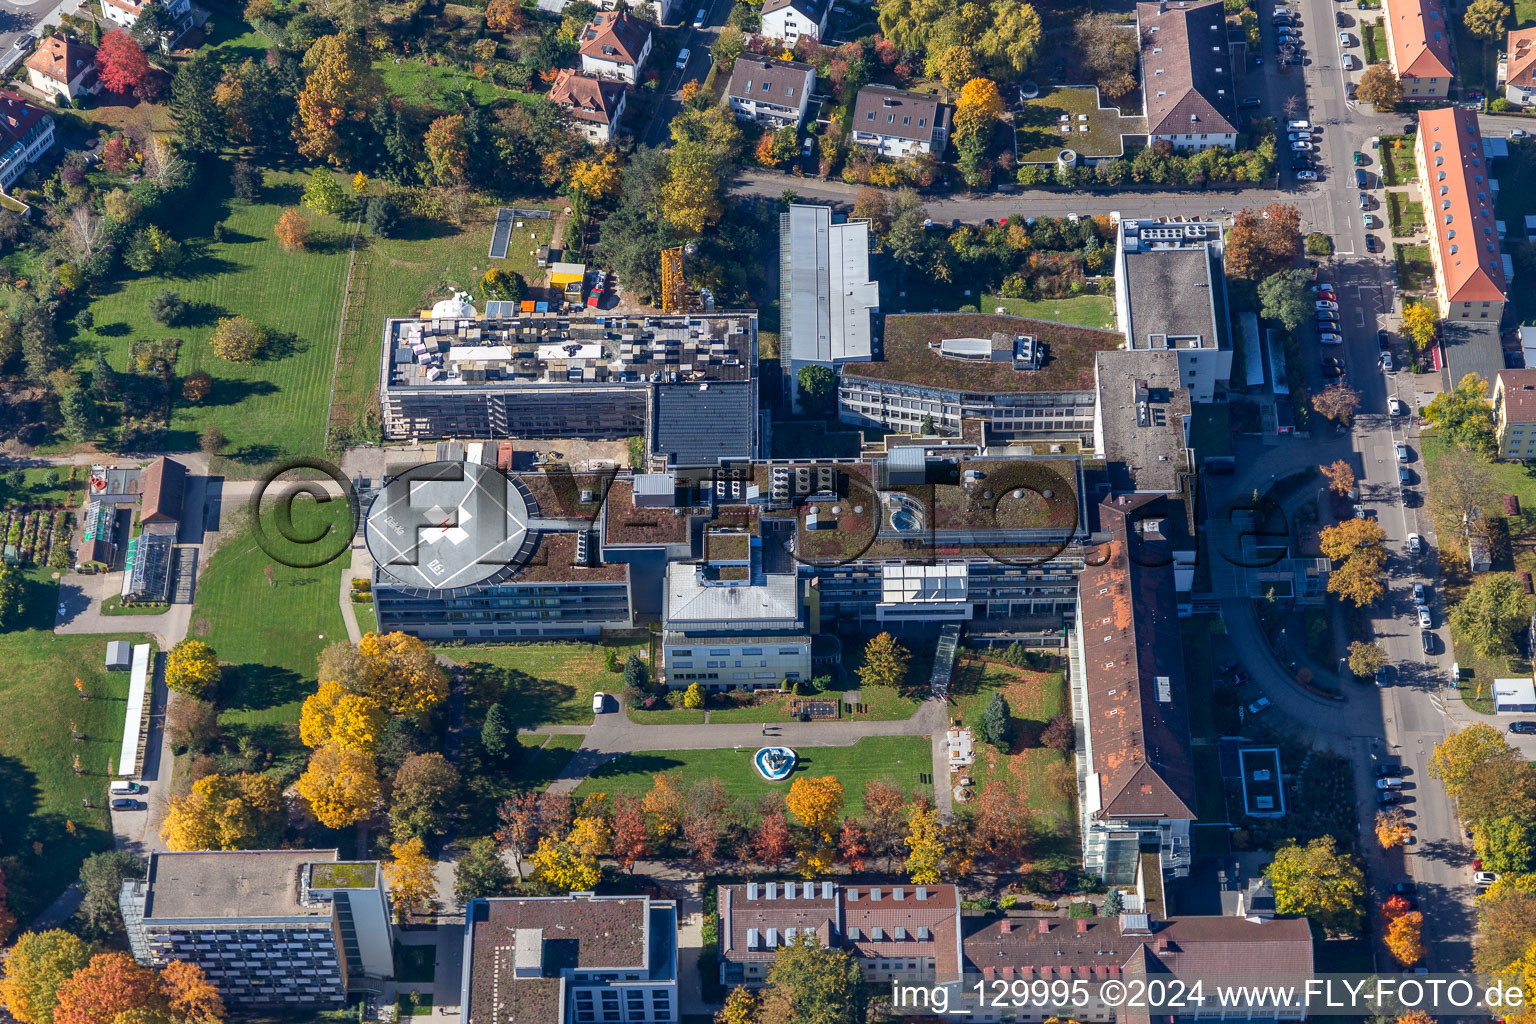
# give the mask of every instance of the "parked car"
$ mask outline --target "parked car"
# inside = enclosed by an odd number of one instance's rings
[[[1342,55],[1341,62],[1342,68],[1347,71],[1356,69],[1357,59],[1351,54],[1346,53]]]
[[[1364,212],[1362,216],[1364,227],[1368,230],[1375,228],[1377,225],[1376,220],[1373,214],[1369,212]]]
[[[1383,246],[1380,240],[1374,235],[1367,234],[1365,240],[1366,248],[1368,253],[1377,253],[1382,251]]]
[[[1385,806],[1396,805],[1406,802],[1406,795],[1402,793],[1394,791],[1383,790],[1377,792],[1377,804]]]
[[[1427,655],[1433,655],[1435,652],[1435,634],[1427,630],[1421,630],[1421,643],[1423,651]]]
[[[675,65],[678,70],[684,69],[688,62],[690,55],[690,49],[684,48],[679,51]]]
[[[1315,302],[1315,309],[1320,310],[1338,310],[1338,304],[1334,301],[1320,299]]]
[[[1298,180],[1305,181],[1318,181],[1318,174],[1314,171],[1309,169],[1305,169],[1297,172],[1296,176]]]
[[[1390,345],[1390,333],[1384,328],[1379,328],[1376,333],[1379,348],[1386,351]]]
[[[1310,132],[1312,128],[1310,121],[1305,119],[1297,119],[1288,121],[1286,126],[1288,131],[1305,131]]]
[[[594,693],[592,701],[592,709],[595,714],[605,713],[607,710],[607,694],[601,690]]]
[[[699,9],[693,23],[693,28],[697,30],[703,28],[707,19],[707,9]]]
[[[1254,702],[1248,705],[1247,710],[1248,714],[1255,715],[1272,706],[1270,700],[1266,697],[1261,696]]]
[[[1293,152],[1305,152],[1313,149],[1312,143],[1308,141],[1292,141],[1289,146]]]
[[[1521,720],[1509,723],[1508,727],[1508,731],[1515,734],[1530,735],[1536,734],[1536,721]]]
[[[1356,168],[1355,173],[1358,188],[1368,188],[1370,179],[1368,172],[1361,168]]]
[[[1293,141],[1310,140],[1310,134],[1299,132],[1290,132],[1287,137],[1289,141]]]
[[[1391,887],[1392,894],[1410,896],[1417,895],[1416,883],[1410,880],[1396,883]]]
[[[1377,669],[1374,675],[1374,681],[1376,686],[1381,687],[1388,685],[1388,669],[1384,666]]]
[[[1337,302],[1337,295],[1333,290],[1329,289],[1318,291],[1316,298],[1323,301]]]
[[[1426,605],[1421,604],[1416,607],[1417,620],[1420,627],[1424,629],[1429,629],[1433,628],[1432,616],[1430,610]]]
[[[1405,407],[1401,401],[1396,398],[1389,399],[1389,413],[1391,416],[1398,417],[1405,414]]]
[[[1352,45],[1352,36],[1347,32],[1339,32],[1339,40],[1340,46],[1346,48]]]
[[[1403,442],[1394,442],[1394,449],[1396,460],[1401,463],[1405,463],[1410,461],[1410,454],[1407,445]]]
[[[1317,310],[1315,313],[1316,319],[1320,322],[1326,321],[1335,322],[1339,319],[1337,311],[1331,310]]]
[[[1358,204],[1361,210],[1363,211],[1368,209],[1370,204],[1370,196],[1366,193],[1362,192],[1358,194]]]
[[[1240,102],[1240,107],[1245,108],[1256,108],[1260,106],[1262,101],[1259,97],[1244,97]]]
[[[1330,292],[1334,291],[1334,285],[1330,282],[1321,282],[1311,285],[1310,290],[1315,293],[1320,292]]]
[[[114,810],[121,810],[125,811],[141,809],[144,805],[139,801],[125,798],[120,798],[111,800],[111,808]]]
[[[1488,871],[1475,871],[1473,880],[1475,885],[1482,888],[1490,886],[1498,881],[1499,876],[1497,873]]]
[[[1324,331],[1319,336],[1320,343],[1326,345],[1341,345],[1343,340],[1340,334]],[[1330,327],[1335,325],[1326,325]]]
[[[1381,778],[1390,777],[1399,777],[1405,775],[1407,770],[1404,766],[1397,764],[1380,764],[1376,766],[1375,772],[1376,776]]]
[[[1411,471],[1406,466],[1398,466],[1398,477],[1400,485],[1405,486],[1411,486],[1413,479]]]
[[[1407,538],[1407,546],[1410,553],[1418,554],[1422,552],[1422,537],[1416,533],[1410,533]]]
[[[1375,785],[1378,790],[1390,790],[1401,789],[1404,783],[1401,778],[1394,776],[1386,776],[1377,778]]]
[[[1510,131],[1508,135],[1508,139],[1513,140],[1527,139],[1532,137],[1530,132],[1524,129],[1517,128]]]
[[[1393,372],[1394,368],[1394,360],[1390,351],[1383,351],[1381,354],[1380,364],[1383,372]]]
[[[1422,606],[1427,605],[1427,590],[1422,582],[1414,582],[1412,589],[1412,594],[1413,600],[1416,606]]]

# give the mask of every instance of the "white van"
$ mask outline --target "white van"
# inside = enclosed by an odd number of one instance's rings
[[[112,797],[116,797],[137,794],[145,791],[145,787],[137,783],[124,780],[120,780],[110,783],[109,792]]]
[[[601,691],[594,693],[592,705],[593,714],[599,714],[607,712],[607,694]]]

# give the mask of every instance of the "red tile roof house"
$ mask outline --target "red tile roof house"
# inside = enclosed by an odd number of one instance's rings
[[[928,985],[958,982],[961,976],[960,919],[957,889],[952,885],[842,885],[831,882],[769,881],[719,887],[721,981],[728,986],[760,987],[780,949],[809,933],[822,945],[843,949],[858,961],[871,985],[882,986],[894,981]]]
[[[95,48],[58,32],[41,41],[25,62],[30,85],[37,90],[54,97],[63,106],[78,97],[95,94],[100,88],[95,67]]]
[[[1536,460],[1536,368],[1501,370],[1496,376],[1492,397],[1500,460]]]
[[[599,143],[611,142],[617,134],[617,126],[626,106],[626,93],[621,83],[586,73],[560,70],[551,89],[550,99],[563,110],[575,128],[591,141]]]
[[[636,85],[652,47],[651,29],[647,23],[624,12],[602,12],[597,14],[582,32],[580,43],[581,69],[584,73]]]
[[[1391,68],[1403,83],[1403,98],[1408,101],[1442,99],[1447,96],[1454,73],[1450,39],[1451,31],[1439,0],[1383,0],[1384,24],[1387,31]]]
[[[1511,103],[1521,106],[1530,106],[1536,103],[1536,27],[1509,31],[1506,42],[1505,53],[1498,62],[1498,81],[1503,85],[1505,98]]]
[[[54,122],[44,109],[12,91],[0,89],[0,148],[0,189],[8,189],[35,162],[52,147],[54,140]]]
[[[191,26],[193,16],[191,0],[100,0],[100,5],[103,15],[109,26],[118,26],[131,29],[136,23],[141,13],[148,7],[162,2],[167,8],[176,27],[174,35],[178,36]]]
[[[1074,717],[1080,730],[1079,809],[1085,868],[1115,886],[1137,885],[1143,844],[1156,848],[1163,876],[1187,877],[1192,855],[1190,828],[1196,818],[1194,770],[1191,757],[1187,694],[1181,648],[1175,575],[1170,551],[1157,533],[1139,528],[1138,509],[1156,499],[1151,493],[1108,496],[1098,507],[1102,530],[1109,535],[1079,577],[1076,627],[1070,651]]]
[[[1144,111],[1150,141],[1169,141],[1176,149],[1235,148],[1237,135],[1235,88],[1223,6],[1218,0],[1202,3],[1161,0],[1137,4],[1136,13],[1141,52]]]
[[[1429,248],[1434,267],[1438,310],[1440,318],[1487,321],[1496,324],[1501,320],[1508,289],[1508,269],[1500,246],[1494,209],[1495,194],[1475,112],[1455,107],[1421,112],[1415,155],[1427,226],[1432,236]]]

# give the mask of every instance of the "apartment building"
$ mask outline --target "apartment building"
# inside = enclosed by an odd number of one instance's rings
[[[1220,222],[1166,222],[1149,219],[1123,219],[1117,227],[1115,282],[1116,317],[1130,350],[1176,352],[1181,383],[1193,402],[1209,402],[1230,382],[1232,359],[1229,304],[1223,264],[1224,236]]]
[[[1492,178],[1488,156],[1480,134],[1476,112],[1453,106],[1420,113],[1415,159],[1424,196],[1425,218],[1431,237],[1429,248],[1434,271],[1438,312],[1442,319],[1501,321],[1513,267],[1501,249],[1495,212],[1496,186]]]
[[[483,1024],[672,1024],[679,1020],[677,904],[644,896],[601,896],[577,891],[565,897],[473,898],[466,908],[461,1005],[465,1020]]]
[[[1386,31],[1391,69],[1403,83],[1403,99],[1410,102],[1446,99],[1455,74],[1451,48],[1451,29],[1440,0],[1383,0],[1383,21]]]
[[[1079,579],[1076,620],[1069,647],[1072,711],[1077,727],[1078,798],[1084,867],[1112,885],[1135,885],[1143,850],[1157,850],[1158,872],[1174,877],[1187,876],[1192,858],[1190,828],[1195,819],[1194,780],[1173,551],[1163,535],[1161,522],[1145,511],[1158,496],[1118,494],[1106,497],[1098,508],[1100,526],[1109,539],[1093,551]]]
[[[167,9],[173,29],[172,40],[191,26],[193,19],[191,0],[100,0],[100,8],[105,21],[112,26],[133,29],[141,14],[149,7],[159,5]]]
[[[1536,459],[1536,368],[1516,369],[1497,372],[1492,395],[1496,435],[1500,460],[1526,461]]]
[[[29,84],[36,90],[52,96],[61,104],[68,104],[73,100],[98,93],[100,85],[95,66],[96,48],[62,33],[55,33],[41,41],[24,63],[27,70]]]
[[[596,75],[564,69],[558,72],[550,92],[550,100],[563,110],[574,126],[585,138],[595,143],[608,143],[614,140],[618,132],[618,125],[626,106],[627,94],[622,84],[612,79],[601,78]]]
[[[14,91],[0,89],[0,146],[5,147],[0,154],[0,189],[8,189],[35,163],[52,148],[55,139],[54,120],[46,111]]]
[[[901,158],[920,152],[929,153],[941,158],[947,146],[952,108],[933,95],[906,91],[883,85],[867,85],[860,89],[856,99],[852,126],[852,140],[855,144],[876,150],[882,157]]]
[[[818,42],[825,37],[832,6],[831,0],[766,0],[762,5],[760,30],[762,35],[769,39],[779,40],[789,50],[803,37]]]
[[[393,977],[392,921],[377,861],[339,862],[336,850],[152,852],[145,878],[125,881],[120,900],[131,951],[139,963],[159,967],[175,959],[198,965],[230,1008],[324,1009],[343,1005],[350,985],[366,979],[379,982]]]
[[[807,113],[816,78],[815,67],[796,61],[788,61],[748,52],[737,58],[733,66],[727,90],[728,104],[738,120],[749,121],[777,128],[800,125]]]
[[[1497,70],[1497,81],[1503,88],[1504,96],[1509,102],[1518,106],[1530,106],[1536,103],[1536,28],[1525,28],[1510,31],[1507,35],[1504,53],[1499,60]]]
[[[1136,14],[1141,56],[1143,104],[1149,142],[1166,141],[1178,150],[1198,150],[1215,146],[1235,148],[1237,135],[1236,97],[1223,6],[1219,0],[1197,3],[1184,0],[1161,0],[1136,4]]]
[[[631,85],[638,83],[652,48],[652,32],[648,24],[624,11],[609,11],[596,14],[580,35],[579,48],[582,72],[604,78],[612,79]]]

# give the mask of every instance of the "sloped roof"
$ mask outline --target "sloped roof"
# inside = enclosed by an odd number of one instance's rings
[[[1230,55],[1221,0],[1199,3],[1176,2],[1168,4],[1138,3],[1137,8],[1148,132],[1152,135],[1233,133],[1236,109]]]
[[[1432,78],[1453,76],[1449,25],[1439,0],[1384,0],[1384,17],[1392,45],[1392,66],[1399,77]]]
[[[1195,818],[1187,700],[1173,569],[1168,552],[1135,530],[1135,512],[1155,498],[1151,495],[1117,495],[1106,498],[1099,508],[1101,523],[1111,538],[1089,562],[1079,580],[1087,723],[1093,760],[1088,769],[1099,777],[1101,817]]]
[[[146,468],[140,478],[141,490],[140,522],[145,523],[179,523],[182,514],[186,475],[186,468],[180,463],[162,456]]]
[[[9,90],[0,90],[0,132],[15,141],[21,141],[31,129],[48,116],[44,109],[32,103],[16,92]]]
[[[761,12],[763,16],[784,8],[792,8],[819,25],[828,8],[827,0],[765,0]]]
[[[728,96],[738,99],[772,103],[783,106],[798,107],[802,97],[810,92],[814,85],[815,69],[810,65],[795,61],[785,61],[757,54],[745,54],[735,59],[728,89]]]
[[[599,12],[583,31],[580,49],[581,55],[622,64],[636,65],[650,35],[650,27],[643,21],[623,12]]]
[[[36,50],[25,62],[26,67],[66,85],[94,64],[96,48],[56,33],[40,42]]]
[[[948,120],[949,108],[934,95],[907,91],[881,85],[865,85],[857,94],[852,129],[882,136],[928,142],[932,139],[935,126]]]
[[[1506,80],[1508,84],[1526,88],[1536,87],[1536,28],[1528,28],[1508,32],[1506,50],[1508,57],[1506,73]]]
[[[1526,424],[1536,423],[1536,369],[1501,370],[1497,377],[1503,388],[1504,414],[1507,423]]]
[[[1507,287],[1496,226],[1489,170],[1475,111],[1451,107],[1421,112],[1417,142],[1427,176],[1421,187],[1424,197],[1425,216],[1440,256],[1444,292],[1449,302],[1504,301]]]
[[[551,88],[550,99],[575,119],[610,125],[623,94],[622,84],[595,76],[569,70],[560,70]]]

